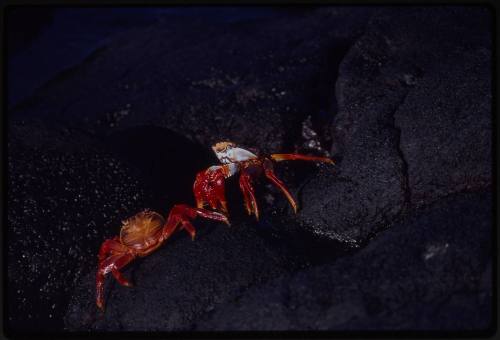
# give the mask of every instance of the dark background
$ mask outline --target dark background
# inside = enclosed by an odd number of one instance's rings
[[[7,256],[6,323],[9,333],[49,331],[323,330],[492,331],[492,218],[491,11],[481,6],[383,7],[372,6],[194,7],[103,8],[11,7],[6,10],[8,196],[6,242]],[[232,227],[197,219],[197,241],[180,232],[153,254],[132,264],[124,272],[136,285],[125,289],[108,277],[105,315],[95,308],[95,282],[96,254],[102,241],[117,234],[122,220],[147,207],[166,215],[174,203],[194,204],[191,188],[196,172],[218,163],[209,146],[220,140],[229,140],[264,153],[296,152],[334,157],[336,166],[294,162],[277,164],[277,171],[299,202],[300,212],[295,216],[282,195],[263,180],[258,186],[258,202],[263,214],[259,222],[245,215],[236,178],[226,182]]]

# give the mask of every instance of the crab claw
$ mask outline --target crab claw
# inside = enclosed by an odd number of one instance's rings
[[[227,203],[225,196],[225,179],[236,173],[238,166],[235,164],[225,164],[227,165],[213,166],[205,170],[198,173],[193,186],[193,190],[198,208],[203,208],[207,205],[213,209],[222,212],[227,215],[228,214]]]

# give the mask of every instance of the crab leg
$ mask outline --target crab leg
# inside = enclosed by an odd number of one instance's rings
[[[205,209],[199,208],[190,208],[188,209],[192,209],[198,216],[218,221],[223,222],[229,225],[230,225],[228,218],[223,214],[217,212],[213,212]]]
[[[190,235],[193,240],[197,232],[189,220],[194,220],[198,216],[218,221],[223,222],[229,225],[229,222],[226,216],[220,213],[214,212],[201,208],[193,208],[184,204],[180,204],[174,206],[171,210],[168,218],[163,228],[160,244],[167,239],[176,231],[179,224],[181,225],[182,229],[186,230]]]
[[[266,169],[265,172],[265,176],[276,186],[283,192],[293,209],[296,214],[297,212],[297,205],[295,201],[290,193],[281,180],[276,177],[273,170]]]
[[[311,156],[299,154],[273,154],[270,156],[274,161],[281,162],[279,161],[294,160],[299,160],[310,161],[323,162],[327,163],[334,164],[334,161],[332,159],[325,157]]]
[[[255,192],[252,183],[252,177],[247,171],[243,170],[239,180],[240,188],[243,194],[246,207],[248,214],[254,214],[257,220],[259,219],[259,212],[255,196]]]
[[[96,275],[96,286],[97,290],[96,297],[96,305],[102,310],[104,310],[104,287],[105,275],[111,272],[120,284],[127,286],[131,286],[130,282],[125,279],[119,271],[119,269],[123,267],[133,260],[135,256],[128,252],[128,248],[121,244],[116,238],[106,240],[101,246],[98,256],[98,269]]]
[[[186,221],[182,221],[181,224],[183,230],[187,230],[185,231],[190,235],[192,240],[194,240],[196,235],[196,231],[194,227],[190,222]]]
[[[114,266],[111,270],[111,272],[114,277],[122,286],[131,287],[133,286],[131,282],[126,279],[116,266]]]
[[[247,191],[247,187],[245,183],[244,185],[244,180],[242,179],[243,175],[241,175],[239,181],[239,183],[240,189],[244,197],[244,202],[246,210],[249,215],[251,215],[252,212],[250,204],[250,198]]]

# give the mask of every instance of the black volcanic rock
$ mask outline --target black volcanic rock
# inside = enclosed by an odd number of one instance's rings
[[[489,307],[490,196],[464,195],[439,204],[448,195],[487,188],[491,183],[490,65],[491,61],[489,13],[479,8],[446,7],[377,9],[337,7],[311,10],[291,18],[208,25],[202,20],[172,19],[151,27],[131,30],[111,40],[77,66],[59,75],[26,101],[9,112],[9,159],[8,262],[9,324],[16,329],[55,330],[62,328],[62,313],[66,329],[85,331],[227,329],[290,329],[427,328],[486,327]],[[267,152],[319,151],[330,148],[338,164],[281,163],[276,170],[299,200],[300,212],[293,216],[280,193],[259,183],[256,194],[263,213],[259,224],[244,214],[236,177],[227,184],[232,227],[197,219],[198,239],[194,242],[181,232],[153,254],[136,262],[123,271],[136,285],[126,289],[108,277],[106,314],[97,313],[95,302],[95,254],[102,239],[117,234],[120,222],[145,206],[166,214],[172,203],[192,203],[191,187],[195,172],[216,162],[209,145],[224,138]],[[400,224],[393,224],[412,210],[438,201],[436,206]],[[346,247],[369,245],[357,254],[334,262]],[[307,142],[318,139],[322,145],[308,148]],[[311,263],[318,267],[300,272]],[[392,224],[392,230],[376,234]]]
[[[114,228],[128,214],[146,206],[144,186],[136,176],[123,163],[104,151],[89,136],[53,123],[49,126],[40,121],[12,121],[9,126],[8,165],[8,203],[7,220],[9,228],[7,234],[7,293],[8,313],[7,326],[14,331],[45,330],[59,330],[62,326],[62,316],[67,306],[69,294],[78,278],[96,265],[96,254],[101,241],[115,232]]]
[[[333,154],[338,160],[336,171],[325,169],[305,183],[301,192],[303,209],[299,214],[303,227],[317,235],[355,245],[366,240],[378,231],[390,225],[394,219],[412,208],[428,204],[440,197],[466,190],[486,188],[491,182],[491,55],[490,14],[487,9],[458,7],[434,8],[403,8],[380,11],[370,21],[363,36],[351,48],[341,64],[336,87],[336,95],[339,111],[334,120],[333,139]]]
[[[37,91],[35,95],[9,111],[9,233],[9,323],[14,331],[29,323],[25,330],[53,330],[59,328],[69,294],[75,282],[95,266],[95,255],[102,239],[116,234],[120,221],[146,206],[166,214],[171,204],[181,202],[191,203],[191,187],[195,172],[216,162],[208,147],[212,142],[227,138],[265,151],[290,151],[300,134],[300,124],[307,115],[312,115],[328,104],[337,66],[350,43],[360,34],[372,10],[360,8],[315,9],[278,21],[268,20],[231,24],[209,24],[198,18],[187,23],[184,18],[173,18],[151,27],[130,30],[109,41],[80,64],[60,74]],[[253,257],[263,249],[257,247],[249,249],[248,258]],[[242,286],[254,281],[242,278]],[[270,259],[269,273],[275,265]]]
[[[486,330],[492,326],[492,284],[491,263],[492,199],[491,192],[471,194],[457,194],[445,199],[393,226],[391,230],[383,232],[366,247],[354,255],[341,258],[333,264],[323,265],[304,270],[292,275],[287,275],[251,289],[233,301],[216,307],[212,313],[208,313],[196,323],[196,330],[411,330]]]
[[[118,129],[147,124],[171,129],[190,139],[208,147],[215,141],[229,139],[267,152],[281,150],[286,143],[289,148],[296,138],[300,138],[300,122],[309,114],[314,114],[322,107],[327,105],[333,85],[337,65],[345,53],[345,49],[361,33],[371,9],[341,8],[336,10],[321,9],[276,20],[266,20],[229,24],[208,24],[200,19],[192,19],[187,25],[184,19],[172,18],[162,24],[127,32],[92,54],[80,65],[65,72],[38,91],[34,97],[16,107],[12,114],[23,116],[35,115],[60,120],[88,131],[105,134]]]
[[[131,277],[134,288],[121,287],[110,275],[107,279],[106,310],[104,314],[98,312],[95,302],[95,271],[83,277],[76,289],[65,318],[66,328],[70,330],[127,331],[160,331],[189,330],[200,315],[216,308],[219,304],[231,301],[251,286],[260,284],[298,268],[303,264],[304,260],[299,258],[283,243],[277,246],[269,243],[259,232],[254,221],[233,223],[231,227],[221,224],[197,219],[194,224],[198,232],[194,242],[183,232],[177,234],[154,253],[130,265],[124,271],[126,276]]]

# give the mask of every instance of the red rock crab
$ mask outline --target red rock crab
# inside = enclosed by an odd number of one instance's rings
[[[259,212],[255,196],[254,181],[263,175],[284,193],[295,212],[297,211],[297,204],[283,182],[276,177],[273,169],[274,163],[287,160],[300,160],[333,163],[329,158],[295,154],[272,154],[268,156],[259,156],[228,141],[215,144],[212,148],[222,165],[216,165],[202,171],[197,174],[193,187],[197,208],[182,204],[175,205],[171,210],[166,221],[160,214],[149,210],[142,211],[124,221],[119,236],[106,240],[102,243],[98,256],[98,268],[96,276],[96,304],[102,311],[104,307],[104,288],[105,276],[110,273],[122,285],[129,287],[133,285],[123,276],[120,270],[136,258],[147,256],[158,248],[176,231],[186,230],[194,240],[196,231],[190,221],[199,216],[229,224],[227,216],[228,212],[225,196],[225,180],[240,172],[239,184],[248,214],[254,214],[258,220]],[[206,210],[204,206],[208,206],[215,211]]]

